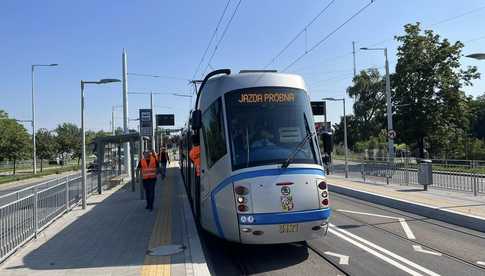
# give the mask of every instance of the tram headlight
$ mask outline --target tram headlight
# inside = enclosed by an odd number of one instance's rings
[[[248,216],[247,219],[248,224],[249,223],[253,223],[254,221],[254,217],[252,216]]]
[[[240,222],[244,224],[245,222],[246,224],[247,220],[246,216],[241,216],[240,218]]]
[[[237,198],[237,202],[241,204],[246,202],[246,198],[240,195],[238,195]]]
[[[327,191],[323,191],[321,194],[321,195],[323,198],[327,198],[328,196],[328,192]]]

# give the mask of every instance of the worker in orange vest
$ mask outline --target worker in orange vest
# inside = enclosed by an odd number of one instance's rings
[[[192,142],[193,146],[190,151],[189,154],[190,159],[191,159],[195,166],[196,170],[196,175],[199,176],[200,176],[200,170],[201,172],[200,166],[201,168],[200,151],[200,139],[198,135],[192,135]]]
[[[159,168],[157,160],[151,153],[147,151],[148,152],[144,152],[144,158],[140,160],[137,169],[139,169],[142,177],[143,185],[145,191],[147,204],[145,208],[153,212],[153,207],[155,191],[155,186],[157,179],[157,174],[159,174]]]
[[[162,147],[158,159],[160,163],[161,172],[161,176],[163,180],[164,179],[166,175],[166,171],[167,165],[170,161],[168,153],[165,147]]]

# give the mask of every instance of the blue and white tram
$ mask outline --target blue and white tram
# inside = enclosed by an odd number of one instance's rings
[[[228,68],[209,73],[201,84],[197,96],[195,108],[191,115],[191,119],[182,139],[182,169],[195,214],[204,229],[224,239],[236,242],[252,244],[286,243],[321,238],[325,232],[330,214],[328,192],[318,142],[315,133],[314,124],[309,97],[306,91],[303,79],[297,75],[277,73],[273,71],[242,71],[238,74],[231,74]],[[201,162],[201,178],[196,180],[188,155],[190,148],[190,135],[200,136]]]

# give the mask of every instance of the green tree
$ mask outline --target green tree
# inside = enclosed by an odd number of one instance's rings
[[[391,81],[394,88],[393,102],[396,109],[395,121],[399,140],[415,146],[418,150],[420,158],[425,156],[425,147],[433,153],[439,152],[443,146],[450,145],[455,138],[463,135],[468,125],[468,119],[467,98],[462,90],[463,86],[471,85],[471,80],[479,77],[476,67],[470,67],[465,70],[461,69],[460,63],[461,51],[464,45],[459,41],[452,43],[429,30],[421,31],[420,23],[404,25],[405,34],[395,39],[402,44],[398,47],[396,71]]]
[[[81,147],[81,130],[75,124],[69,123],[65,123],[58,125],[54,132],[56,133],[56,137],[57,153],[61,155],[65,162],[67,156],[70,155],[74,158],[78,158],[78,162],[79,162]]]
[[[385,85],[385,81],[376,68],[371,68],[360,72],[353,80],[353,85],[347,89],[347,94],[354,99],[353,109],[354,111],[355,121],[353,124],[357,128],[356,139],[363,141],[367,140],[371,137],[377,135],[383,127],[384,117],[386,106]]]
[[[52,132],[44,128],[42,128],[37,131],[36,136],[37,157],[40,158],[41,163],[40,161],[41,173],[43,170],[43,161],[46,160],[54,158],[56,154],[56,141],[55,137],[52,133]]]
[[[9,119],[7,113],[0,111],[0,160],[6,160],[13,161],[13,174],[17,173],[16,172],[16,162],[24,158],[28,157],[31,149],[30,142],[30,136],[25,128],[14,119]]]
[[[470,105],[471,117],[470,124],[471,134],[475,137],[479,139],[485,139],[485,94],[481,96],[474,99],[470,101]]]

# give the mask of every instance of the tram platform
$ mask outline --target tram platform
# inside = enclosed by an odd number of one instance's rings
[[[140,199],[140,191],[132,192],[129,185],[119,186],[98,195],[91,196],[88,200],[88,206],[85,211],[78,207],[60,218],[38,235],[37,239],[31,241],[0,265],[0,275],[31,275],[35,276],[42,275],[56,276],[65,275],[121,275],[210,275],[209,271],[187,198],[178,167],[170,166],[167,170],[167,177],[163,180],[159,179],[157,182],[154,211],[145,210],[145,201]]]
[[[367,201],[413,213],[430,218],[480,231],[485,232],[485,195],[473,196],[474,195],[454,191],[450,191],[435,189],[429,189],[426,191],[415,186],[406,186],[390,184],[378,184],[366,183],[353,179],[347,179],[341,176],[328,175],[328,182],[330,191]]]

